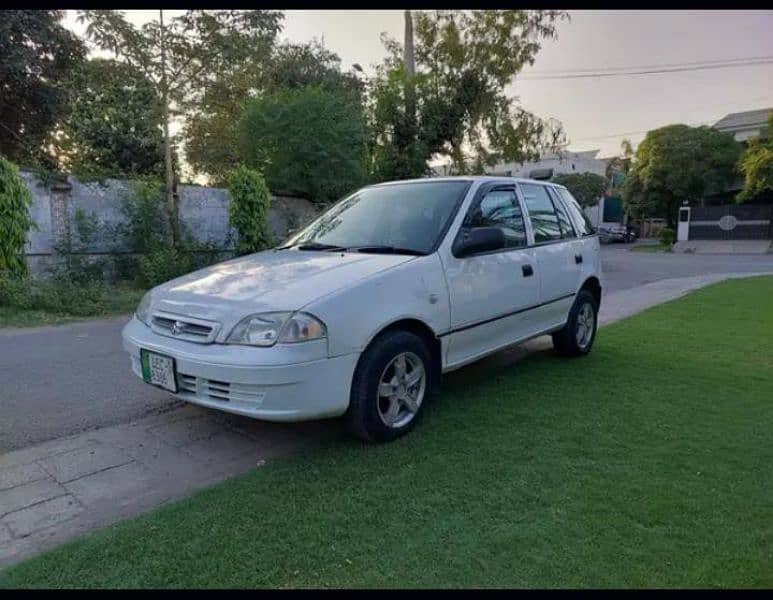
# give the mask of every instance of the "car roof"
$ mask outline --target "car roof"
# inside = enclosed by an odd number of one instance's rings
[[[389,181],[374,184],[374,186],[383,186],[410,183],[420,183],[450,181],[454,181],[473,182],[477,181],[486,182],[494,182],[513,183],[511,182],[545,185],[560,187],[565,187],[560,184],[548,181],[514,177],[500,176],[486,176],[476,175],[474,176],[452,176],[430,177]]]

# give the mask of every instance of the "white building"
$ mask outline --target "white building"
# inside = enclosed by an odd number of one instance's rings
[[[487,170],[486,174],[490,175],[545,179],[549,179],[553,176],[558,174],[591,172],[602,176],[606,175],[607,160],[596,158],[599,149],[579,152],[565,151],[558,153],[548,153],[542,156],[539,161],[520,163],[500,163]],[[444,176],[450,174],[450,163],[432,166],[434,176]]]
[[[733,134],[734,138],[739,142],[744,142],[761,136],[767,125],[768,115],[773,112],[773,108],[755,110],[728,114],[712,126],[718,130]]]
[[[531,178],[550,178],[556,175],[561,174],[591,172],[601,176],[605,176],[607,164],[607,160],[596,158],[599,149],[579,152],[565,151],[558,153],[551,153],[543,155],[539,161],[520,163],[501,163],[495,166],[490,170],[490,174],[495,175]]]

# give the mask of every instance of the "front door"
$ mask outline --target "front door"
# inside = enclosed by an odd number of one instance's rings
[[[513,185],[488,184],[481,187],[470,206],[459,233],[463,234],[466,228],[497,226],[505,233],[506,247],[500,250],[458,258],[451,255],[443,257],[450,297],[451,319],[451,331],[446,334],[444,366],[448,369],[461,366],[495,350],[529,337],[538,331],[538,326],[530,318],[530,310],[539,303],[540,289],[540,274],[536,266],[534,250],[529,248],[524,216]]]

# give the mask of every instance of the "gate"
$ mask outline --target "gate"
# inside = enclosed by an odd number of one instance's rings
[[[753,204],[742,205],[735,204],[701,207],[691,207],[689,230],[689,240],[738,240],[769,239],[773,237],[771,224],[773,205]]]

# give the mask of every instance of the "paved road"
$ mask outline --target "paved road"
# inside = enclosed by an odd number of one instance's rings
[[[608,291],[617,291],[668,278],[689,277],[703,275],[727,273],[749,273],[769,271],[773,268],[773,254],[732,254],[720,255],[700,254],[629,252],[630,246],[619,244],[602,245],[603,267]]]
[[[124,423],[154,412],[164,411],[181,404],[165,393],[145,385],[129,372],[128,359],[121,346],[120,331],[127,317],[61,326],[0,332],[0,421],[0,453],[95,428]],[[694,276],[716,273],[773,271],[773,255],[673,255],[629,252],[625,246],[603,246],[603,266],[606,278],[605,294],[668,278]]]
[[[122,423],[151,412],[173,407],[180,403],[163,392],[144,384],[130,372],[128,359],[121,345],[120,332],[128,317],[30,329],[0,330],[0,453],[93,428]]]

